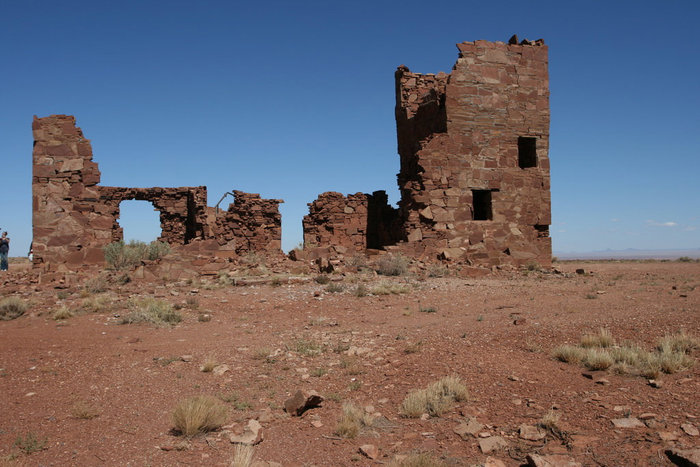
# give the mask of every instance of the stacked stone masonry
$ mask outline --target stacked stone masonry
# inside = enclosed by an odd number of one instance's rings
[[[400,171],[397,177],[401,195],[397,221],[374,219],[370,221],[396,225],[397,229],[383,244],[377,245],[422,260],[446,260],[484,266],[509,264],[519,266],[529,263],[551,265],[549,160],[548,156],[549,118],[548,54],[543,40],[518,42],[515,36],[507,43],[481,41],[458,43],[459,57],[450,74],[418,74],[401,65],[396,72],[396,117]],[[354,245],[356,249],[369,244],[359,231],[344,226],[364,223],[346,207],[361,198],[360,194],[349,196],[344,204],[336,194],[332,197],[323,195],[311,205],[311,211],[305,222],[305,240],[323,247],[329,243]]]
[[[91,144],[76,125],[73,116],[54,115],[44,118],[34,118],[33,127],[34,140],[32,193],[33,197],[33,245],[35,265],[47,270],[73,269],[86,264],[102,264],[104,260],[103,247],[124,237],[118,222],[120,203],[125,200],[149,200],[160,213],[161,241],[193,250],[234,250],[238,253],[255,252],[280,253],[281,221],[277,205],[282,201],[261,199],[259,195],[236,192],[236,201],[227,211],[219,212],[207,206],[207,187],[151,188],[131,188],[99,186],[100,174],[97,164],[93,162]]]
[[[305,252],[296,252],[296,258],[317,260],[324,256],[334,260],[370,249],[385,249],[424,261],[448,261],[482,266],[538,264],[551,265],[549,159],[549,97],[547,48],[541,40],[518,42],[515,36],[508,43],[480,41],[458,43],[459,57],[450,74],[417,74],[402,65],[396,71],[396,120],[400,172],[396,175],[401,196],[398,209],[388,205],[385,191],[347,195],[328,191],[309,204],[309,213],[303,220]],[[33,119],[33,242],[35,266],[55,271],[104,262],[103,247],[124,237],[118,222],[120,203],[125,200],[147,200],[160,212],[161,240],[196,253],[208,252],[215,256],[238,255],[254,252],[281,254],[281,220],[278,199],[262,199],[260,195],[233,191],[234,201],[226,211],[207,206],[207,187],[133,188],[99,186],[100,172],[92,157],[92,148],[72,116],[56,115]]]

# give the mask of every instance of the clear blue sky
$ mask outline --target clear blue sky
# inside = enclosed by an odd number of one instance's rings
[[[317,195],[329,190],[347,193],[387,190],[394,204],[399,196],[395,176],[399,169],[394,118],[394,70],[401,63],[420,73],[449,72],[458,55],[454,43],[479,39],[506,41],[515,32],[521,38],[544,38],[549,47],[551,99],[552,235],[555,252],[634,248],[700,248],[700,1],[678,1],[502,2],[466,1],[242,2],[228,1],[21,1],[3,2],[0,18],[0,156],[2,164],[2,196],[0,228],[10,231],[13,256],[26,254],[31,237],[31,117],[73,113],[91,144],[102,173],[102,186],[207,186],[210,206],[231,189],[260,193],[264,198],[283,198],[283,247],[288,250],[301,240],[301,219]],[[123,207],[122,223],[128,238],[152,239],[158,230],[156,212]]]

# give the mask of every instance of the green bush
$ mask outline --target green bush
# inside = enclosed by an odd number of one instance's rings
[[[110,267],[116,270],[129,269],[137,266],[144,260],[155,260],[166,256],[170,251],[170,247],[167,243],[154,241],[149,244],[139,241],[132,240],[127,244],[122,241],[111,243],[103,248],[105,260]]]

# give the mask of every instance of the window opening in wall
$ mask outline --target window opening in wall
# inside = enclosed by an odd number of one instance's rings
[[[133,240],[148,243],[158,239],[162,234],[160,223],[160,216],[158,212],[150,201],[132,200],[125,200],[120,203],[120,215],[118,222],[123,231],[123,240],[127,243]]]
[[[473,198],[473,220],[492,220],[492,190],[472,190]]]
[[[533,137],[518,137],[518,164],[520,168],[528,168],[537,166],[537,159],[536,144],[537,138]]]

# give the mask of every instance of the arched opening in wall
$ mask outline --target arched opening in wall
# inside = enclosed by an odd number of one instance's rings
[[[120,215],[118,222],[123,231],[123,239],[127,244],[132,240],[142,241],[146,243],[150,243],[162,235],[159,212],[155,209],[153,204],[149,201],[131,200],[125,200],[120,203]]]

